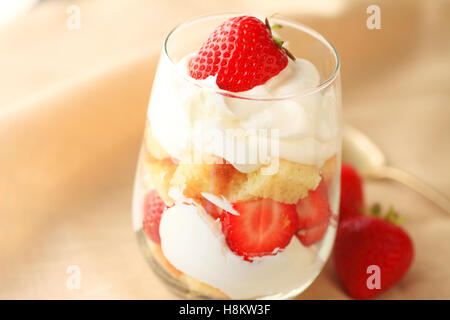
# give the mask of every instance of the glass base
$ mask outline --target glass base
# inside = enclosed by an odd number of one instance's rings
[[[216,299],[198,292],[192,290],[183,285],[179,280],[175,278],[167,271],[161,266],[154,256],[151,250],[149,245],[149,241],[144,231],[141,229],[135,232],[136,233],[139,246],[146,260],[152,269],[157,275],[166,285],[172,293],[183,299],[203,300],[206,299]]]
[[[144,231],[140,228],[136,233],[139,246],[146,260],[151,268],[166,285],[170,291],[180,298],[194,300],[219,300],[219,298],[209,296],[191,289],[186,286],[180,281],[174,277],[160,265],[154,256],[150,248],[148,239]],[[293,299],[305,290],[315,279],[319,274],[322,268],[320,268],[314,276],[310,280],[299,287],[288,292],[253,298],[256,300],[282,300]]]

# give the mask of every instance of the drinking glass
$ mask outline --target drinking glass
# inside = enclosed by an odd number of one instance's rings
[[[143,253],[155,273],[176,293],[188,298],[236,299],[288,299],[300,294],[314,281],[328,259],[336,233],[340,193],[341,141],[341,94],[338,54],[332,45],[321,35],[308,27],[288,19],[276,17],[270,19],[277,36],[286,41],[290,52],[298,59],[294,63],[305,76],[294,86],[281,86],[276,75],[267,86],[273,90],[270,95],[260,91],[229,92],[220,89],[211,81],[199,81],[188,76],[186,58],[197,50],[219,24],[236,15],[220,14],[193,19],[174,28],[164,41],[150,99],[143,142],[138,162],[133,199],[133,226]],[[285,74],[283,80],[288,83],[293,75]]]

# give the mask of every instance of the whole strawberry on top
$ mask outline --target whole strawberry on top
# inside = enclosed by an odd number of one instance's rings
[[[362,215],[342,221],[338,229],[334,250],[334,262],[337,274],[346,290],[351,297],[358,299],[369,299],[388,289],[400,280],[410,267],[414,254],[413,244],[408,234],[393,222],[398,222],[398,217],[392,208],[384,218]]]
[[[237,16],[229,19],[217,27],[200,49],[196,56],[192,58],[189,64],[189,75],[196,79],[204,79],[210,76],[217,76],[216,83],[220,89],[235,92],[247,91],[256,86],[263,84],[268,80],[276,75],[288,65],[288,57],[294,58],[286,49],[282,47],[283,41],[273,38],[271,30],[266,18],[266,24],[254,16]]]

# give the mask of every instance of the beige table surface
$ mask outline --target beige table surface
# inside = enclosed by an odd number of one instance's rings
[[[0,298],[73,298],[166,299],[175,298],[149,269],[140,253],[131,226],[130,208],[133,178],[155,63],[163,36],[176,24],[192,16],[219,11],[244,11],[270,14],[276,12],[296,19],[315,28],[334,43],[342,58],[344,119],[369,134],[385,151],[391,163],[416,174],[450,196],[450,1],[337,1],[263,0],[199,1],[92,0],[88,1],[47,1],[17,20],[0,28]],[[405,226],[415,242],[416,256],[412,268],[400,283],[379,298],[450,299],[450,217],[410,190],[394,183],[368,182],[366,186],[367,202],[379,201],[387,206],[392,204],[407,217]],[[346,299],[329,262],[319,277],[299,298],[304,299]],[[366,29],[366,7],[374,3],[380,5],[382,30]],[[66,26],[67,6],[74,3],[81,8],[81,30],[69,31]],[[67,289],[67,268],[72,265],[80,266],[82,286],[77,290]]]

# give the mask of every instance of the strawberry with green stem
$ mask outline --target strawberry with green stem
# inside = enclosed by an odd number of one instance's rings
[[[263,84],[271,78],[275,76],[287,66],[289,57],[295,61],[294,57],[283,45],[283,41],[273,37],[268,20],[264,23],[256,17],[244,15],[230,18],[216,28],[189,63],[189,75],[196,79],[205,79],[210,76],[216,76],[216,83],[220,89],[235,92],[240,92],[249,90],[256,86]]]
[[[355,299],[370,299],[393,286],[403,277],[411,265],[414,255],[413,244],[410,237],[398,224],[401,220],[397,213],[391,208],[385,216],[381,217],[379,206],[373,206],[373,215],[361,215],[342,221],[339,227],[335,242],[334,253],[334,263],[337,274],[348,294]],[[368,278],[372,275],[367,272],[371,266],[376,266],[379,273],[380,288],[368,286]]]

